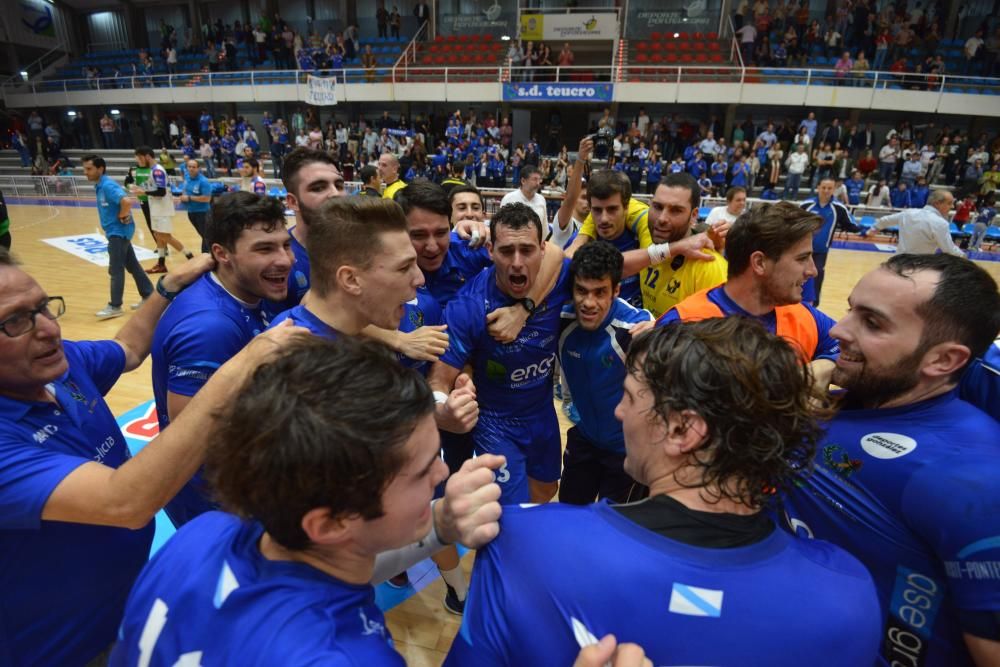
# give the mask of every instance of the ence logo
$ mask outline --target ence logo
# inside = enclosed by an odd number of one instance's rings
[[[832,470],[838,475],[846,479],[850,477],[862,467],[863,463],[860,459],[851,459],[847,453],[839,446],[835,444],[831,444],[823,447],[823,459],[826,466]]]

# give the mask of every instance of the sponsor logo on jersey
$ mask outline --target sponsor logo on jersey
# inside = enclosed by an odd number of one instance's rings
[[[669,612],[684,615],[721,618],[724,591],[697,587],[675,582],[673,585],[669,605]]]
[[[507,368],[502,364],[494,360],[487,360],[486,369],[487,378],[493,381],[503,381],[507,376]]]
[[[540,362],[516,369],[510,373],[510,379],[512,383],[520,383],[532,380],[541,377],[547,377],[550,373],[555,362],[555,355],[553,354]]]
[[[1000,580],[1000,560],[966,560],[972,556],[987,551],[993,551],[1000,552],[1000,535],[980,539],[965,546],[956,554],[958,559],[953,561],[944,561],[945,570],[948,577],[954,579],[979,580]]]
[[[672,294],[676,293],[681,286],[681,282],[675,279],[668,282],[665,288],[668,293]]]
[[[862,467],[863,461],[859,459],[851,459],[848,453],[842,449],[839,445],[833,444],[829,444],[824,447],[822,452],[825,465],[839,476],[845,479],[849,478]]]
[[[898,565],[895,584],[890,601],[890,611],[883,650],[890,664],[911,665],[922,665],[926,659],[928,642],[932,634],[932,630],[945,593],[943,584],[928,576]]]
[[[865,435],[860,442],[864,451],[872,457],[885,460],[899,458],[912,452],[917,446],[917,441],[905,435],[893,433],[877,432]]]

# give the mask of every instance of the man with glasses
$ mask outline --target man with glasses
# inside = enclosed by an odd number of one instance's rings
[[[124,373],[136,369],[148,355],[154,327],[172,298],[211,267],[211,258],[202,256],[182,264],[160,279],[156,290],[111,341],[64,342],[56,319],[66,311],[62,297],[50,297],[32,277],[16,265],[7,251],[0,248],[0,586],[4,592],[0,605],[0,654],[8,664],[85,664],[103,654],[113,642],[129,590],[148,556],[153,533],[153,516],[173,497],[201,463],[217,415],[231,398],[231,390],[274,352],[284,348],[295,327],[286,327],[262,334],[263,342],[252,344],[217,371],[179,418],[132,458],[123,435],[103,397]]]
[[[153,292],[153,285],[136,258],[131,242],[135,227],[131,212],[131,200],[122,186],[107,176],[105,159],[95,155],[87,155],[82,160],[85,177],[95,184],[98,211],[101,225],[108,242],[110,286],[110,300],[106,306],[95,314],[100,321],[125,315],[122,305],[124,285],[124,271],[128,269],[144,302]],[[132,309],[137,309],[140,304],[135,304]]]

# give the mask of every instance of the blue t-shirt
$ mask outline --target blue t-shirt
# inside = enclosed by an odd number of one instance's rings
[[[827,435],[817,450],[815,472],[800,483],[787,500],[788,522],[800,534],[837,543],[860,559],[873,575],[882,605],[883,657],[894,664],[955,666],[971,665],[959,623],[959,611],[996,612],[1000,607],[1000,480],[1000,423],[957,397],[955,390],[929,400],[897,408],[866,410],[842,410],[828,426]]]
[[[204,174],[199,172],[198,177],[194,179],[186,178],[184,188],[184,193],[190,196],[212,196],[212,188],[211,184]],[[211,202],[199,202],[194,200],[186,202],[186,208],[189,212],[196,213],[208,212],[211,207]]]
[[[727,172],[728,172],[728,163],[716,161],[712,163],[710,167],[711,177],[711,182],[716,185],[720,185],[725,184]]]
[[[847,179],[844,184],[847,191],[848,199],[851,205],[856,205],[860,203],[861,194],[864,188],[864,179]]]
[[[829,334],[835,323],[833,319],[809,304],[801,304],[812,314],[816,322],[818,335],[818,344],[812,359],[829,359],[834,360],[840,355],[839,342]],[[710,289],[707,295],[708,300],[720,308],[725,317],[736,315],[757,320],[772,334],[776,334],[777,324],[776,313],[772,311],[764,316],[754,316],[745,311],[728,296],[723,285]],[[657,320],[657,326],[665,326],[681,319],[676,309],[672,308]]]
[[[267,311],[277,314],[298,305],[310,287],[310,262],[307,250],[292,233],[293,227],[288,230],[291,243],[291,247],[294,257],[294,262],[289,272],[287,283],[287,295],[285,300],[281,302],[267,302]]]
[[[872,665],[878,644],[878,605],[870,576],[856,559],[829,543],[797,539],[778,528],[756,544],[733,548],[705,548],[682,543],[653,532],[624,517],[604,501],[584,508],[555,503],[529,508],[505,506],[499,536],[477,554],[462,626],[445,663],[447,667],[516,665],[520,667],[571,665],[583,643],[612,632],[620,642],[636,642],[655,665],[744,665],[840,667]]]
[[[448,304],[444,312],[445,322],[448,326],[449,348],[439,360],[459,370],[469,361],[473,366],[478,400],[482,410],[496,416],[523,416],[553,410],[551,379],[556,353],[562,305],[571,295],[571,282],[566,258],[555,287],[527,321],[516,340],[507,344],[498,343],[487,331],[486,314],[498,308],[510,305],[514,302],[496,286],[496,269],[492,267],[482,272],[467,284]]]
[[[484,268],[492,266],[492,262],[485,246],[473,248],[454,231],[450,235],[449,247],[441,266],[434,272],[424,271],[425,287],[434,297],[443,310],[465,284],[469,280],[482,272]]]
[[[399,325],[399,331],[406,333],[412,332],[423,326],[433,326],[443,324],[444,320],[442,308],[431,293],[422,285],[417,290],[416,296],[404,305],[404,312]],[[403,365],[416,370],[426,377],[432,362],[411,359],[397,352],[397,357]]]
[[[116,236],[131,239],[134,233],[134,222],[124,223],[119,220],[120,202],[127,194],[123,187],[104,173],[95,185],[97,205],[101,225],[106,237]]]
[[[963,377],[960,386],[960,392],[961,398],[971,403],[1000,421],[1000,338],[987,351],[983,357],[972,362]]]
[[[910,203],[913,208],[923,208],[927,203],[930,194],[928,186],[918,184],[909,189],[910,199]]]
[[[373,586],[348,584],[301,562],[268,560],[257,547],[264,531],[260,524],[215,511],[197,518],[174,535],[143,570],[128,600],[119,638],[108,664],[118,667],[140,664],[145,651],[150,667],[168,667],[181,664],[220,665],[405,665],[402,658],[393,648],[382,612],[376,606]]]
[[[748,181],[750,174],[750,168],[748,164],[744,162],[736,162],[731,169],[732,180],[731,178],[731,186],[736,187],[747,187]]]
[[[156,327],[151,348],[153,389],[160,430],[169,425],[168,392],[184,396],[194,396],[216,370],[237,353],[267,326],[262,309],[242,303],[226,291],[211,272],[204,275],[177,296],[164,313]],[[164,509],[177,527],[215,506],[207,500],[208,494],[200,474],[196,474]]]
[[[909,189],[905,189],[901,190],[897,188],[890,191],[890,199],[891,205],[895,208],[911,208],[911,198]]]
[[[116,469],[130,458],[125,439],[103,397],[122,374],[126,362],[123,348],[113,341],[85,342],[64,341],[63,346],[70,370],[48,387],[56,402],[26,402],[0,396],[0,591],[0,665],[77,665],[86,663],[112,643],[130,588],[146,560],[153,535],[153,522],[139,530],[41,520],[42,510],[55,488],[78,467],[92,460]]]
[[[271,323],[272,328],[279,325],[286,320],[290,320],[294,326],[299,326],[304,328],[317,337],[334,340],[342,336],[340,332],[329,325],[307,309],[305,305],[299,304],[275,317]]]
[[[589,331],[579,326],[573,304],[567,304],[561,313],[562,327],[559,343],[559,360],[580,418],[577,428],[592,445],[618,453],[624,453],[624,440],[621,422],[615,418],[614,412],[623,395],[623,385],[626,375],[625,359],[631,340],[631,328],[637,323],[651,320],[652,316],[648,311],[639,309],[619,298],[614,301],[605,320],[597,330]]]

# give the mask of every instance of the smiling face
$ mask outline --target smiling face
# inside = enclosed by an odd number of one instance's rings
[[[662,445],[666,438],[667,433],[666,426],[653,409],[653,394],[643,378],[635,373],[628,373],[625,378],[622,397],[614,412],[615,416],[622,424],[626,454],[624,461],[624,469],[634,480],[646,485],[656,476],[654,472],[658,467],[663,457]]]
[[[433,272],[439,269],[446,257],[450,244],[450,228],[448,219],[444,216],[422,208],[413,208],[407,216],[407,230],[413,248],[416,253],[418,266],[422,271]]]
[[[57,322],[38,314],[35,318],[35,329],[13,339],[0,331],[0,394],[10,396],[34,399],[37,392],[42,390],[45,385],[61,377],[69,367],[63,352],[60,327]],[[0,322],[39,307],[48,296],[36,281],[19,268],[11,266],[0,266]]]
[[[475,192],[462,192],[454,195],[451,202],[452,210],[451,218],[453,224],[466,220],[474,220],[480,222],[485,221],[485,214],[480,197]]]
[[[812,256],[812,235],[806,235],[782,254],[778,260],[763,259],[764,270],[760,280],[764,301],[776,305],[789,305],[802,302],[802,286],[808,279],[818,275]]]
[[[531,225],[515,229],[503,224],[496,226],[496,237],[489,245],[490,255],[496,270],[496,282],[501,291],[515,299],[526,298],[536,279],[540,268],[544,251],[544,242],[540,240],[537,229]]]
[[[278,225],[269,233],[263,224],[256,223],[249,228],[242,231],[231,252],[218,244],[214,244],[212,250],[219,264],[219,271],[228,276],[227,285],[237,298],[249,303],[255,303],[260,299],[283,301],[287,295],[287,278],[294,260],[290,237],[284,224]]]
[[[830,334],[840,342],[841,353],[831,379],[836,384],[848,390],[850,404],[873,409],[915,387],[921,380],[921,367],[927,349],[921,344],[924,322],[916,309],[932,297],[940,274],[934,271],[920,271],[904,278],[882,267],[865,275],[856,285],[849,298],[849,311],[831,330]]]

